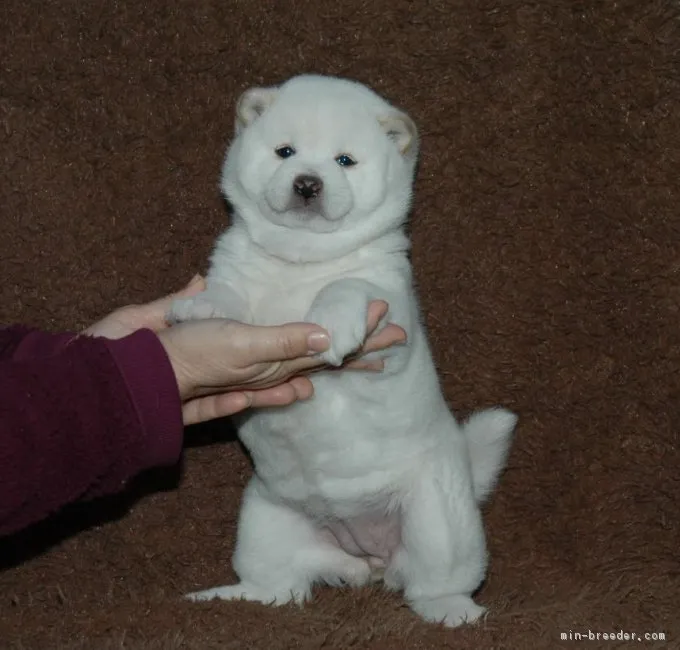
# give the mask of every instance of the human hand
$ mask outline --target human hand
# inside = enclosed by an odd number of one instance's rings
[[[307,323],[295,323],[271,327],[263,327],[216,319],[188,322],[169,328],[165,320],[169,305],[178,298],[192,297],[205,289],[205,281],[197,275],[186,288],[179,292],[144,305],[134,305],[121,308],[85,330],[85,334],[110,338],[122,338],[141,328],[149,328],[157,333],[167,352],[175,372],[182,399],[185,425],[233,414],[250,407],[283,406],[313,395],[313,386],[308,378],[299,375],[327,368],[321,359],[307,354],[311,351],[324,351],[328,346],[327,333],[320,327]],[[406,341],[406,333],[398,326],[389,324],[379,332],[375,332],[388,307],[384,301],[374,301],[369,306],[367,318],[367,337],[364,346],[346,362],[342,369],[380,371],[384,363],[378,360],[362,361],[362,355],[381,350]],[[314,343],[308,341],[309,335],[317,335]]]
[[[208,319],[183,323],[161,332],[159,336],[173,365],[179,388],[185,402],[184,415],[187,422],[199,422],[235,413],[250,407],[282,406],[312,397],[313,385],[308,377],[301,375],[329,367],[316,354],[329,348],[329,337],[322,328],[308,323],[290,323],[279,326],[254,326],[232,321]],[[405,341],[405,332],[396,326],[389,326],[369,338],[358,354],[367,354]],[[368,330],[372,334],[387,311],[387,304],[377,300],[370,310]],[[348,369],[382,370],[382,361],[365,362],[358,358],[348,361]]]
[[[111,339],[121,339],[139,329],[146,328],[158,332],[169,327],[165,319],[168,307],[175,299],[190,298],[206,290],[206,282],[200,275],[196,275],[184,289],[157,300],[141,305],[129,305],[118,309],[84,330],[83,334]]]

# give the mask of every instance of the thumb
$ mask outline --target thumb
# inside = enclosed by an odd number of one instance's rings
[[[315,325],[307,323],[290,323],[279,326],[251,326],[248,335],[248,355],[250,363],[274,362],[288,360],[312,355],[327,350],[330,345],[330,337],[325,330]]]
[[[159,324],[163,323],[164,319],[172,304],[177,299],[188,298],[192,297],[205,290],[206,286],[205,281],[201,275],[196,275],[183,289],[151,302],[144,306],[148,314],[160,322]]]
[[[206,289],[206,283],[204,278],[200,274],[196,274],[186,286],[180,290],[160,299],[156,302],[160,304],[170,304],[173,300],[192,297],[202,292]]]

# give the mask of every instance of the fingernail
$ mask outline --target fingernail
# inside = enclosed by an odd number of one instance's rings
[[[330,347],[330,339],[327,334],[320,332],[314,332],[308,336],[309,355],[325,351]]]

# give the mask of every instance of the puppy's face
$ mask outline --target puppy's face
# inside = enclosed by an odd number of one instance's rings
[[[236,137],[229,151],[223,172],[223,188],[254,236],[267,234],[287,239],[289,254],[298,259],[307,259],[303,247],[318,245],[320,235],[326,243],[331,233],[338,233],[334,240],[345,248],[352,239],[365,239],[365,233],[383,231],[402,223],[408,206],[417,146],[417,133],[412,121],[369,90],[353,82],[333,78],[305,76],[295,78],[279,88],[255,88],[243,94],[237,109]]]

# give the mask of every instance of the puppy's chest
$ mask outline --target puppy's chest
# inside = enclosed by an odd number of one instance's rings
[[[293,279],[272,277],[264,280],[249,282],[246,288],[254,325],[276,325],[287,322],[299,321],[304,318],[316,296],[332,279],[319,279],[312,281],[297,281]]]
[[[272,325],[303,320],[319,292],[329,285],[337,281],[350,278],[372,279],[375,269],[359,259],[351,258],[321,265],[258,265],[253,263],[246,265],[237,276],[242,284],[239,288],[247,298],[254,324],[263,325]]]

